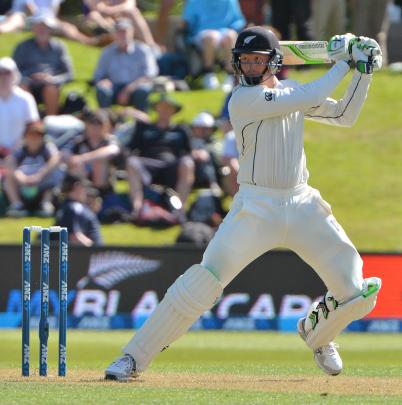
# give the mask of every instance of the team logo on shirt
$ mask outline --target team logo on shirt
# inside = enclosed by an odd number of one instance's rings
[[[252,36],[247,36],[244,40],[244,45],[248,45],[256,36],[257,35],[250,35]]]
[[[265,100],[269,102],[270,101],[275,101],[275,94],[273,92],[267,91],[265,93]]]

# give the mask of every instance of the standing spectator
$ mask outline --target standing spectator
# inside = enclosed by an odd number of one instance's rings
[[[181,105],[165,93],[153,104],[158,115],[155,123],[147,123],[138,121],[127,148],[132,154],[127,160],[127,172],[130,189],[130,194],[133,208],[132,213],[135,219],[141,213],[144,198],[143,185],[157,184],[171,187],[177,192],[183,205],[187,199],[194,181],[194,163],[191,157],[190,136],[185,127],[172,124],[171,119],[181,109]]]
[[[158,69],[155,57],[150,47],[140,42],[133,40],[134,28],[131,21],[127,19],[119,19],[115,25],[115,39],[114,43],[105,48],[98,62],[94,77],[94,82],[96,83],[97,99],[100,107],[104,108],[109,106],[114,103],[121,105],[131,105],[143,111],[147,110],[148,106],[148,95],[152,88],[152,79],[158,75]]]
[[[69,173],[90,179],[96,188],[105,193],[113,189],[113,168],[111,160],[121,151],[113,135],[110,134],[111,127],[107,111],[99,110],[94,112],[87,112],[84,116],[85,129],[83,137],[77,140],[70,153],[66,154],[65,158],[68,168]]]
[[[281,39],[286,40],[296,39],[299,40],[311,40],[311,36],[308,27],[308,23],[310,16],[310,0],[271,0],[272,22],[272,26],[281,34]],[[295,24],[296,38],[292,38],[291,31],[291,23]]]
[[[69,240],[80,245],[87,246],[102,245],[103,241],[101,236],[99,220],[88,204],[88,198],[90,187],[90,182],[85,178],[79,176],[67,175],[63,182],[62,191],[65,198],[56,214],[56,225],[66,227],[69,232]]]
[[[0,171],[3,164],[3,160],[11,151],[17,147],[24,133],[27,124],[38,120],[39,116],[34,98],[29,93],[17,86],[20,80],[20,74],[14,60],[8,57],[0,58],[0,153]]]
[[[147,22],[143,16],[136,3],[136,0],[84,0],[84,3],[87,8],[87,19],[88,23],[93,22],[101,28],[108,32],[112,32],[113,31],[116,20],[123,18],[129,19],[133,25],[136,38],[142,41],[151,47],[157,46]]]
[[[218,181],[219,165],[215,150],[214,148],[213,135],[216,129],[217,129],[214,117],[209,112],[201,112],[192,120],[191,125],[192,132],[191,143],[191,155],[195,164],[195,181],[194,186],[197,187],[210,188],[217,193],[220,194],[221,190]]]
[[[390,24],[389,22],[387,10],[390,0],[378,0],[374,1],[370,0],[350,0],[350,5],[352,17],[352,32],[358,35],[369,37],[375,39],[379,44],[382,51],[383,65],[386,65],[388,61],[387,50],[387,38]]]
[[[60,159],[60,154],[55,145],[45,140],[45,133],[43,124],[39,121],[27,125],[24,136],[23,145],[6,158],[6,162],[8,169],[5,177],[4,188],[7,197],[11,204],[7,212],[7,216],[18,217],[24,216],[28,214],[27,208],[33,209],[39,208],[38,215],[45,217],[53,216],[54,208],[52,201],[54,196],[53,191],[60,185],[62,177],[61,171],[57,169]]]
[[[187,0],[183,12],[183,18],[188,35],[187,41],[199,48],[202,54],[203,68],[203,86],[208,89],[219,88],[219,81],[214,72],[215,61],[218,53],[222,54],[223,60],[224,68],[228,75],[222,86],[226,92],[233,83],[231,61],[231,51],[234,45],[238,33],[245,25],[245,20],[241,12],[238,0]]]
[[[313,39],[318,40],[327,40],[333,36],[340,33],[345,32],[346,20],[346,0],[313,0],[311,5],[312,7],[312,21]]]
[[[60,87],[72,79],[72,68],[70,58],[63,43],[57,39],[51,37],[51,29],[55,26],[55,22],[54,18],[48,15],[43,14],[32,18],[32,25],[33,37],[18,44],[14,52],[14,58],[21,73],[22,77],[21,87],[31,92],[38,101],[43,101],[46,115],[57,115],[59,108]]]

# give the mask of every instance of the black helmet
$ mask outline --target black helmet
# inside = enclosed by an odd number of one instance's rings
[[[244,85],[256,85],[260,83],[264,74],[269,70],[273,76],[279,72],[282,65],[283,55],[280,50],[279,41],[273,32],[261,26],[255,26],[253,27],[247,28],[240,32],[236,41],[235,46],[232,50],[232,66],[234,71],[240,78],[240,83]],[[266,67],[266,69],[261,76],[245,76],[240,65],[240,55],[244,53],[253,53],[270,55]]]

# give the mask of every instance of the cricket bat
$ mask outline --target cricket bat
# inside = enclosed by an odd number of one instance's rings
[[[316,64],[327,64],[332,63],[328,56],[327,49],[327,41],[280,41],[280,48],[284,55],[283,62],[284,65],[293,65]]]

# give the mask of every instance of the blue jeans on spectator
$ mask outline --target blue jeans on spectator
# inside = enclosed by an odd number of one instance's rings
[[[109,107],[113,104],[117,104],[117,96],[122,89],[127,85],[125,84],[113,84],[112,88],[107,88],[102,86],[96,85],[96,95],[98,103],[101,108],[105,108]],[[144,84],[139,86],[131,93],[130,100],[130,104],[134,107],[142,111],[147,111],[149,106],[148,100],[148,96],[152,89],[152,84]]]

